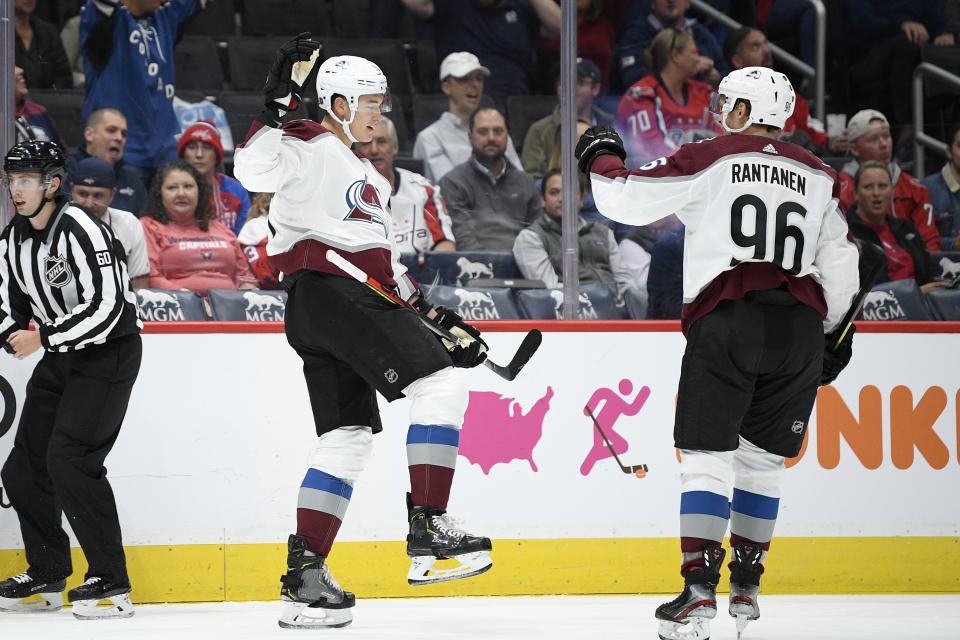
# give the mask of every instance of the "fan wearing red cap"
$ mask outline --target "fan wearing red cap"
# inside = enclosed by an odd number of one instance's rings
[[[218,220],[238,235],[244,223],[250,206],[249,194],[237,180],[217,171],[223,159],[223,147],[219,133],[215,125],[209,120],[200,120],[184,131],[178,142],[178,155],[192,165],[211,186],[212,202]]]

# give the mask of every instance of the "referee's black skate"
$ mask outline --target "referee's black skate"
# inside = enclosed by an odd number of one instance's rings
[[[659,620],[659,637],[663,640],[708,640],[710,636],[709,620],[716,616],[716,589],[719,579],[719,572],[726,551],[718,545],[709,545],[703,550],[704,566],[688,570],[685,577],[685,588],[677,598],[656,608],[656,616]]]
[[[59,611],[63,606],[63,599],[62,592],[66,586],[66,579],[47,580],[28,569],[27,571],[0,582],[0,611],[11,612],[52,612]]]
[[[73,604],[73,616],[82,620],[88,620],[106,618],[125,618],[134,616],[134,607],[130,600],[130,594],[131,588],[129,582],[116,582],[96,576],[91,576],[82,584],[68,592],[68,600]],[[98,608],[98,604],[104,600],[110,601],[111,607]]]
[[[429,507],[413,506],[409,492],[407,498],[409,533],[407,537],[407,555],[412,559],[407,581],[411,585],[423,585],[473,576],[486,572],[493,565],[489,555],[493,547],[489,538],[476,536],[459,529],[452,523],[444,511]],[[434,566],[437,560],[449,560],[459,562],[458,566],[438,569]]]
[[[760,617],[758,602],[759,582],[762,571],[760,565],[762,551],[758,545],[747,542],[741,542],[732,548],[732,560],[729,566],[731,572],[730,577],[729,614],[736,619],[737,636],[739,640],[748,623]]]
[[[344,627],[352,622],[352,608],[356,604],[353,592],[344,591],[330,573],[324,557],[307,550],[307,542],[302,536],[291,534],[288,540],[287,573],[281,577],[281,598],[284,603],[278,625],[283,628],[294,629]]]

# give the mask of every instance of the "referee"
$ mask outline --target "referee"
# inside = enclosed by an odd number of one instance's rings
[[[121,244],[98,218],[58,195],[66,173],[66,162],[57,145],[46,141],[27,141],[13,146],[4,158],[3,179],[18,213],[0,235],[0,346],[20,360],[43,348],[45,352],[30,377],[14,445],[0,475],[19,520],[29,569],[0,583],[0,609],[61,609],[66,578],[72,573],[69,540],[61,525],[61,511],[65,513],[90,565],[85,582],[68,593],[76,617],[123,617],[134,614],[129,599],[130,588],[115,501],[103,464],[118,435],[141,361],[140,322]],[[113,607],[96,609],[97,602],[109,598]],[[44,597],[29,604],[21,601],[40,593]],[[36,328],[27,328],[31,318]]]

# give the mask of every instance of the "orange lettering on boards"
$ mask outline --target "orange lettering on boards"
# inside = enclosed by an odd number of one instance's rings
[[[840,458],[840,439],[841,435],[865,468],[876,469],[881,465],[883,457],[882,418],[882,397],[878,388],[872,385],[863,387],[859,396],[859,420],[852,414],[835,388],[828,386],[820,387],[816,406],[817,418],[817,454],[820,465],[826,469],[832,469],[838,466]]]
[[[933,429],[934,424],[946,407],[947,395],[942,388],[935,386],[927,389],[914,408],[911,390],[904,386],[897,386],[891,390],[890,404],[891,458],[894,465],[899,469],[907,469],[913,464],[915,447],[933,469],[943,469],[949,461],[949,450]]]

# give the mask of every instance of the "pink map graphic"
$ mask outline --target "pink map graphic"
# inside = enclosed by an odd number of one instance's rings
[[[459,453],[471,463],[479,465],[485,475],[489,475],[490,470],[496,463],[507,463],[515,459],[527,460],[534,472],[538,470],[532,456],[534,448],[542,436],[543,421],[554,393],[548,385],[546,392],[527,413],[523,415],[519,403],[513,398],[505,397],[495,392],[470,392],[469,402],[460,436]]]

